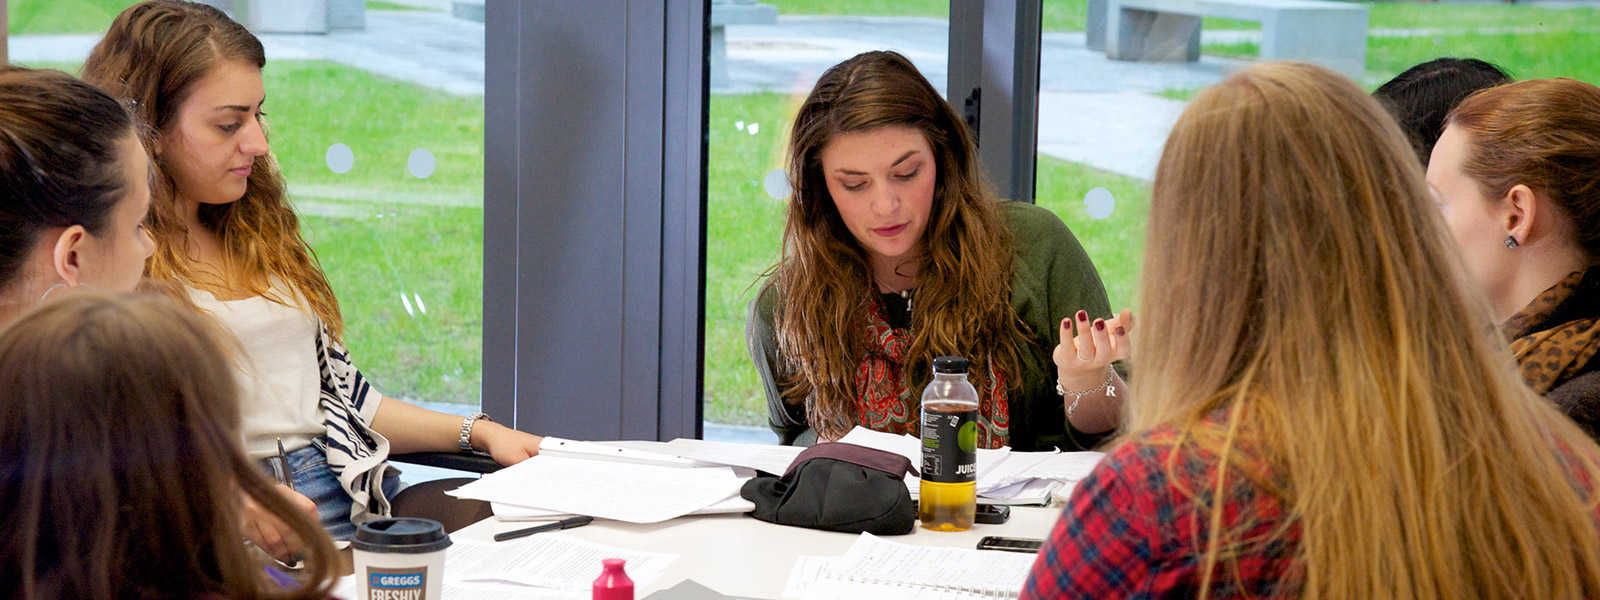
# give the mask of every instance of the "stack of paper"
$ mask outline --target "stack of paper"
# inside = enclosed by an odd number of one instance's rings
[[[701,467],[691,460],[630,449],[603,447],[599,453],[548,451],[541,445],[541,454],[486,476],[449,493],[457,497],[489,501],[498,514],[517,520],[557,519],[576,514],[637,523],[653,523],[699,512],[745,512],[755,507],[737,495],[747,478],[726,465]],[[586,446],[600,446],[595,444],[575,443]]]
[[[954,599],[1012,597],[1019,595],[1035,559],[1035,555],[954,548],[921,546],[892,542],[864,533],[843,557],[800,557],[784,593],[784,597],[801,597],[806,599],[857,598],[893,599]]]
[[[982,502],[994,504],[1045,504],[1053,496],[1066,496],[1077,482],[1085,478],[1105,454],[1098,452],[1062,452],[1055,450],[1040,452],[1015,452],[1004,446],[999,449],[977,449],[977,491]],[[919,438],[873,431],[857,426],[839,441],[880,449],[905,456],[920,468],[922,446]],[[920,479],[908,475],[906,482],[914,498],[919,494]]]
[[[443,600],[585,600],[591,597],[591,584],[602,570],[601,561],[606,558],[621,558],[627,560],[626,571],[637,587],[643,587],[658,578],[678,555],[633,551],[589,542],[559,533],[547,533],[513,542],[494,543],[471,541],[456,541],[446,552],[443,587]],[[337,597],[358,598],[355,575],[344,579],[334,593]]]

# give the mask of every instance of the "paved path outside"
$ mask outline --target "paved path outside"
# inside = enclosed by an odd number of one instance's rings
[[[484,24],[451,17],[448,12],[425,10],[369,10],[366,14],[367,28],[363,31],[338,31],[323,35],[301,34],[265,34],[260,36],[269,62],[279,60],[328,60],[458,95],[483,95],[484,76]],[[82,62],[101,36],[97,34],[66,34],[62,35],[19,35],[8,38],[8,51],[11,62],[23,64],[43,62]]]
[[[1213,83],[1244,63],[1208,56],[1195,63],[1142,63],[1110,60],[1085,46],[1083,33],[1045,33],[1041,39],[1039,150],[1043,154],[1129,176],[1150,179],[1163,142],[1183,103],[1152,95],[1165,89],[1199,88]],[[877,49],[895,50],[907,56],[943,94],[948,78],[948,25],[945,20],[925,18],[780,16],[776,25],[729,25],[726,32],[730,86],[716,93],[780,92],[804,95],[825,69],[860,52]],[[1230,39],[1236,32],[1202,32],[1206,38]]]

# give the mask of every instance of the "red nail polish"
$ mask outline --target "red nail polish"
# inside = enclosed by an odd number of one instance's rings
[[[1125,336],[1126,334],[1125,328],[1119,325],[1115,330],[1115,334],[1118,336]]]
[[[1079,310],[1077,314],[1078,321],[1087,321],[1088,317],[1087,312],[1083,310]]]
[[[1105,327],[1105,321],[1097,319],[1094,323],[1095,329],[1098,331],[1104,331]]]

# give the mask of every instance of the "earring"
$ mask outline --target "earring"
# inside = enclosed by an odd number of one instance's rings
[[[1510,249],[1516,249],[1519,245],[1514,236],[1508,236],[1504,241],[1505,245]]]

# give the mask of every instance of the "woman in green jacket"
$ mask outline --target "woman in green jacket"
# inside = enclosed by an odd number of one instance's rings
[[[765,383],[770,423],[785,444],[837,439],[856,426],[893,433],[918,434],[919,398],[935,355],[961,355],[971,359],[971,380],[979,391],[978,439],[981,447],[1010,446],[1020,450],[1089,448],[1114,427],[1126,389],[1112,362],[1128,357],[1129,312],[1112,318],[1102,283],[1087,255],[1065,225],[1054,214],[1026,203],[1001,201],[983,183],[975,145],[964,123],[905,57],[891,52],[868,52],[827,70],[798,111],[789,140],[789,178],[794,188],[786,218],[782,255],[751,306],[747,332],[752,357]]]

